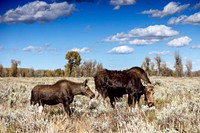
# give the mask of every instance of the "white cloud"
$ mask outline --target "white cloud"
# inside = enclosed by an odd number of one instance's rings
[[[114,9],[115,10],[119,10],[121,5],[122,6],[132,5],[136,3],[136,0],[110,0],[110,4],[114,6],[115,6]]]
[[[150,38],[148,37],[153,38],[162,38],[169,37],[173,36],[178,35],[178,32],[174,30],[171,30],[171,27],[168,27],[164,25],[152,25],[154,26],[149,26],[146,28],[140,28],[134,29],[129,32],[129,36],[132,37],[145,37]]]
[[[66,2],[49,4],[43,1],[33,1],[35,2],[28,3],[21,7],[18,7],[15,9],[8,10],[4,15],[0,16],[0,23],[24,23],[28,24],[37,22],[42,23],[44,23],[49,22],[61,17],[66,17],[70,15],[71,15],[72,11],[76,10],[75,9],[75,7],[73,4],[69,4]]]
[[[173,14],[178,13],[187,8],[187,6],[188,8],[190,4],[187,4],[181,5],[177,2],[169,2],[161,11],[156,9],[157,10],[151,9],[147,11],[143,11],[142,14],[149,14],[153,17],[162,18]]]
[[[117,33],[116,35],[108,37],[102,41],[109,42],[127,42],[125,41],[129,40],[129,38],[126,34],[122,33]]]
[[[187,36],[184,36],[176,39],[174,39],[167,43],[169,44],[166,45],[171,46],[178,47],[182,47],[188,45],[189,45],[189,43],[193,40]]]
[[[200,49],[200,45],[194,45],[190,48],[195,49]]]
[[[171,18],[168,22],[168,24],[179,24],[180,23],[185,24],[200,25],[200,12],[198,12],[194,14],[189,16],[183,15],[180,16],[176,18],[176,17]]]
[[[91,51],[89,48],[86,47],[82,48],[74,48],[69,51],[76,51],[80,53],[90,53]]]
[[[182,15],[178,17],[175,17],[171,18],[168,22],[168,24],[178,24],[182,22],[187,16],[186,15]]]
[[[112,49],[108,51],[108,53],[115,54],[129,54],[133,52],[134,50],[134,49],[127,46],[118,46],[120,47],[115,47]]]
[[[126,39],[126,37],[124,33],[117,33],[116,35],[112,36],[109,37],[104,40],[110,42],[108,41],[127,41],[123,39]],[[121,40],[121,39],[122,39],[123,40]]]
[[[34,46],[30,45],[22,49],[22,51],[29,52],[34,52],[39,53],[49,51],[55,51],[58,49],[54,48],[50,48],[50,45],[49,44],[45,44],[41,46]]]
[[[166,55],[170,54],[170,51],[152,51],[148,53],[151,55]]]
[[[149,26],[145,28],[138,28],[130,30],[128,33],[118,33],[115,35],[108,37],[102,41],[109,42],[120,42],[118,43],[123,44],[128,43],[126,44],[142,45],[153,44],[153,43],[161,41],[164,39],[166,39],[175,36],[179,34],[179,32],[171,29],[172,28],[164,25],[152,25],[154,26]]]
[[[187,24],[200,25],[200,12],[198,12],[194,14],[190,16],[189,16],[183,20],[183,23]]]
[[[155,43],[161,41],[158,39],[136,39],[129,41],[129,44],[134,45],[147,45]]]
[[[22,49],[23,51],[30,52],[42,52],[44,50],[42,49],[44,48],[40,47],[29,45],[29,46]]]

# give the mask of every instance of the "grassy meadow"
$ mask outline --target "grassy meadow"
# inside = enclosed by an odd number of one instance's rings
[[[84,96],[76,96],[71,106],[73,114],[71,118],[68,118],[61,103],[52,107],[46,105],[41,115],[38,114],[38,106],[30,106],[30,92],[33,87],[38,84],[52,84],[63,77],[51,78],[43,77],[45,78],[0,78],[0,133],[73,133],[146,133],[200,133],[200,78],[185,78],[163,77],[150,77],[150,81],[158,83],[155,87],[155,107],[149,108],[144,104],[144,97],[141,98],[142,109],[139,112],[138,108],[127,108],[127,96],[124,95],[122,102],[117,102],[116,109],[111,109],[108,98],[104,103],[101,97],[97,100],[92,100],[92,109],[89,108],[89,103],[90,99]],[[89,85],[93,92],[95,88],[93,78],[89,78]],[[66,78],[76,82],[83,82],[86,78]]]

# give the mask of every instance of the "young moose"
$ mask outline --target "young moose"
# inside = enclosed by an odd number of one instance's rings
[[[56,84],[50,85],[37,85],[32,89],[31,94],[31,101],[30,99],[31,105],[34,105],[38,103],[40,107],[39,108],[39,112],[41,112],[45,104],[50,105],[55,105],[61,103],[63,104],[65,110],[70,117],[71,114],[70,105],[72,102],[75,95],[84,95],[90,98],[91,99],[95,97],[95,95],[90,89],[88,85],[87,86],[88,79],[87,79],[82,83],[77,83],[67,80],[60,80],[55,83]]]

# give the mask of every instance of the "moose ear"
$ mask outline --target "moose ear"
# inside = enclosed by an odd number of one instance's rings
[[[83,83],[84,86],[87,86],[88,80],[89,79],[85,79],[85,81]]]
[[[146,87],[147,85],[142,79],[141,81],[142,85]]]
[[[156,85],[155,81],[154,83],[145,83],[142,79],[141,81],[142,85],[146,87],[149,86],[155,86]]]

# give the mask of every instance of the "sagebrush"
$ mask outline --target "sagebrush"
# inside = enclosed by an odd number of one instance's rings
[[[125,133],[123,132],[132,133],[161,133],[165,132],[174,133],[196,133],[200,132],[200,78],[183,78],[161,77],[150,77],[151,81],[157,83],[154,96],[156,101],[155,107],[149,109],[145,104],[142,96],[141,102],[143,106],[141,110],[137,108],[129,108],[126,103],[127,97],[125,94],[122,101],[116,104],[116,109],[111,109],[108,98],[104,102],[101,98],[97,100],[92,101],[93,108],[89,109],[89,98],[82,96],[76,96],[71,106],[73,113],[71,118],[68,117],[61,104],[54,106],[45,106],[43,113],[40,116],[37,111],[38,107],[36,106],[30,106],[30,92],[33,87],[38,84],[52,84],[61,78],[0,78],[0,85],[0,132],[5,132],[9,133],[20,132],[29,133],[33,132],[40,133],[56,133],[75,132],[79,133],[116,132]],[[93,78],[89,78],[89,86],[94,91],[95,87]],[[76,82],[83,82],[86,78],[66,78]]]

